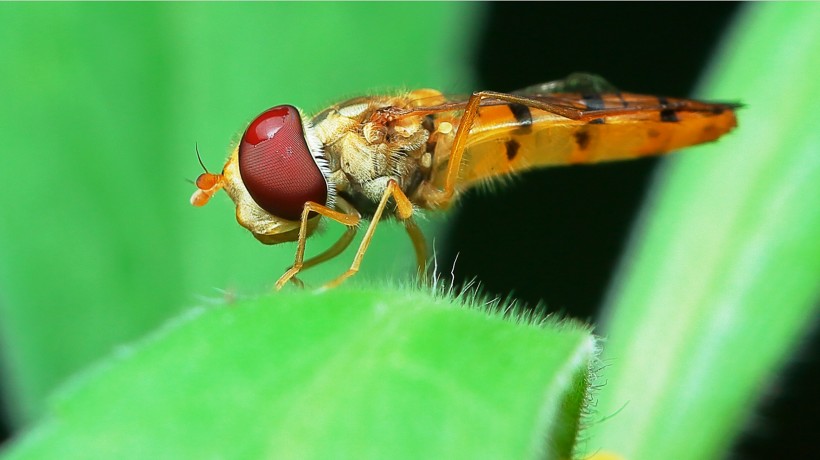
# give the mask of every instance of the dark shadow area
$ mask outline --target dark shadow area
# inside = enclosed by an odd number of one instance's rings
[[[11,428],[8,423],[8,419],[7,410],[5,407],[0,407],[0,447],[10,438],[11,434]]]
[[[545,303],[550,308],[587,321],[595,318],[645,195],[657,158],[603,165],[557,168],[530,172],[493,192],[471,191],[460,201],[439,265],[449,267],[458,253],[455,273],[458,283],[477,278],[486,294],[504,297],[509,293],[528,304]],[[576,70],[599,74],[624,91],[673,96],[690,96],[717,45],[742,3],[494,3],[490,7],[485,28],[474,55],[478,89],[509,91],[536,83],[562,78]],[[818,403],[813,393],[819,386],[816,369],[816,339],[806,347],[806,356],[772,390],[770,399],[757,413],[747,434],[733,450],[733,459],[809,458],[815,455]]]
[[[445,266],[459,253],[456,274],[462,281],[476,276],[488,293],[499,295],[513,291],[517,297],[529,303],[544,302],[552,309],[560,309],[585,320],[594,317],[641,204],[658,159],[645,159],[617,163],[548,169],[528,172],[495,192],[471,191],[461,200],[449,238]],[[562,78],[573,72],[581,71],[599,74],[624,91],[673,96],[689,96],[739,4],[620,3],[496,3],[489,6],[488,23],[475,51],[474,61],[480,89],[510,91],[536,83]]]
[[[820,348],[820,336],[815,328],[814,334],[806,340],[801,352],[795,354],[796,360],[788,365],[782,374],[773,378],[764,400],[757,407],[750,410],[750,417],[745,436],[740,439],[734,450],[736,459],[762,460],[767,459],[807,459],[816,457],[818,442],[817,438],[820,415],[820,401],[817,397],[817,392],[820,387],[820,364],[817,352]]]

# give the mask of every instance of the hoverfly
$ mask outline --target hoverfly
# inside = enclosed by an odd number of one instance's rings
[[[449,97],[436,90],[424,89],[397,95],[359,97],[334,105],[309,118],[292,105],[279,105],[264,112],[251,122],[219,175],[206,172],[198,177],[191,204],[202,207],[219,189],[224,189],[236,204],[236,220],[264,244],[297,241],[295,262],[275,283],[279,290],[290,280],[298,284],[297,273],[337,256],[350,244],[362,219],[371,220],[349,269],[324,286],[333,288],[357,272],[379,221],[386,215],[402,222],[412,242],[420,274],[424,274],[427,256],[425,238],[412,217],[419,210],[446,210],[463,191],[478,184],[532,168],[622,160],[666,153],[680,148],[716,140],[736,126],[735,110],[739,104],[717,103],[620,92],[599,76],[577,73],[565,79],[528,87],[511,93],[480,91],[466,97]],[[305,244],[323,217],[348,227],[339,240],[319,255],[305,261]]]

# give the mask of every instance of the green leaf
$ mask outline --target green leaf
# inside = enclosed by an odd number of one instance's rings
[[[814,119],[820,92],[817,77],[820,66],[820,6],[811,3],[793,4],[749,4],[716,58],[705,97],[743,101],[737,130],[718,143],[675,156],[659,180],[636,245],[623,263],[621,279],[611,296],[607,321],[604,361],[609,364],[598,407],[602,416],[613,416],[592,428],[588,447],[616,453],[632,460],[665,458],[686,459],[720,458],[725,455],[777,371],[786,362],[816,319],[820,283],[820,132]]]
[[[221,193],[205,209],[194,209],[187,201],[195,187],[186,181],[201,173],[194,151],[195,142],[211,170],[220,170],[232,138],[257,114],[275,104],[293,103],[310,113],[338,100],[364,92],[429,86],[452,92],[468,82],[465,61],[471,36],[463,31],[475,22],[480,6],[465,4],[212,3],[172,3],[0,4],[0,136],[3,140],[3,192],[0,196],[0,340],[7,402],[17,423],[39,414],[45,394],[72,372],[107,353],[115,344],[134,339],[202,298],[266,291],[293,260],[295,245],[264,247],[236,223],[230,200]],[[411,245],[400,226],[381,225],[359,279],[412,276],[414,259]],[[324,281],[342,272],[352,259],[349,251],[334,262],[305,275],[306,281]],[[329,246],[343,229],[331,225],[308,243],[309,256]],[[428,236],[436,225],[427,225]]]
[[[339,289],[323,294],[281,294],[193,311],[80,376],[59,396],[50,414],[10,448],[2,459],[70,458],[286,458],[291,459],[364,458],[570,458],[587,392],[588,373],[597,346],[587,328],[574,323],[515,316],[504,318],[492,309],[465,308],[458,302],[407,290],[365,291]]]

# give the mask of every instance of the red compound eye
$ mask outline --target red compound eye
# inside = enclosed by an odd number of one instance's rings
[[[238,150],[239,170],[243,181],[251,196],[261,208],[278,217],[290,220],[299,220],[305,203],[310,200],[325,205],[327,198],[327,187],[326,180],[310,152],[304,134],[300,116],[296,108],[288,105],[283,105],[269,109],[257,117],[249,126],[243,136]]]

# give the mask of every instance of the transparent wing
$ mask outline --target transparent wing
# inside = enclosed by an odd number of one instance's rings
[[[611,93],[616,94],[620,92],[617,88],[602,77],[593,74],[583,73],[573,73],[564,79],[533,85],[513,92],[512,94],[527,96],[531,96],[548,95],[558,93],[600,94],[607,93]]]
[[[613,116],[636,115],[636,121],[647,117],[670,116],[676,111],[705,112],[719,112],[724,110],[738,108],[741,104],[729,103],[706,103],[693,100],[622,92],[600,76],[584,73],[574,73],[564,79],[533,85],[510,93],[518,98],[521,102],[513,103],[490,97],[481,100],[480,107],[504,105],[513,106],[517,104],[551,113],[575,120],[588,120]],[[440,104],[427,106],[418,100],[413,108],[387,108],[396,117],[413,114],[427,114],[463,110],[466,106],[469,95],[446,96],[446,102]]]

